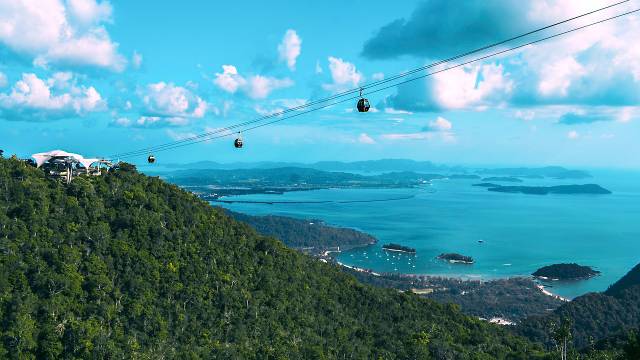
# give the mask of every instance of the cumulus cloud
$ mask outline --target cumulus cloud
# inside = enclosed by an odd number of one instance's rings
[[[352,63],[343,60],[343,59],[330,56],[328,59],[329,64],[329,68],[333,82],[329,84],[324,84],[322,85],[325,90],[336,92],[356,87],[364,80],[363,74],[357,71],[356,66]]]
[[[484,64],[457,68],[399,86],[396,94],[387,98],[383,106],[410,111],[438,111],[448,109],[467,109],[482,110],[490,105],[495,105],[507,99],[513,88],[513,82],[502,65],[492,64]]]
[[[523,49],[500,59],[492,65],[484,63],[463,69],[456,68],[423,80],[399,86],[397,94],[386,99],[385,105],[399,109],[417,111],[440,111],[450,109],[476,109],[509,106],[533,109],[550,106],[591,106],[631,107],[640,103],[640,47],[627,45],[635,42],[640,30],[640,17],[628,16]],[[609,5],[605,0],[583,1],[574,0],[568,1],[555,0],[514,2],[506,0],[478,1],[465,2],[465,13],[460,13],[455,3],[433,1],[421,3],[408,20],[400,19],[380,29],[378,33],[364,45],[363,55],[370,58],[393,58],[406,55],[425,59],[444,58],[561,20]],[[574,21],[563,29],[579,26],[630,9],[631,4],[624,4],[593,16]],[[430,21],[436,15],[438,20]]]
[[[98,3],[94,0],[67,0],[67,9],[69,13],[73,18],[73,19],[86,26],[104,21],[111,21],[112,9],[111,4],[107,1],[105,1]]]
[[[145,106],[144,113],[152,118],[158,117],[170,119],[174,122],[180,123],[179,118],[185,119],[188,118],[201,118],[205,115],[207,108],[207,103],[201,98],[186,88],[172,84],[172,83],[159,82],[150,84],[142,91],[142,99]],[[147,119],[146,122],[152,121],[156,123],[156,119]]]
[[[260,75],[256,75],[246,78],[240,74],[235,66],[231,65],[222,65],[223,72],[215,74],[214,84],[224,91],[232,94],[241,91],[251,98],[256,99],[263,99],[269,96],[271,92],[277,89],[293,86],[293,81],[287,77],[282,79]]]
[[[301,47],[302,39],[298,35],[295,30],[290,29],[286,31],[286,32],[281,43],[278,46],[279,59],[285,62],[290,70],[295,70],[295,67],[298,56],[301,54]]]
[[[23,73],[21,80],[16,82],[9,93],[0,93],[0,117],[8,120],[39,121],[50,119],[58,119],[64,117],[82,116],[92,112],[106,110],[106,102],[94,87],[79,86],[71,73],[57,73],[47,79],[42,79],[32,73]]]
[[[70,0],[64,3],[60,0],[41,0],[36,2],[30,1],[0,1],[0,43],[16,53],[33,59],[34,64],[45,67],[52,63],[67,66],[85,66],[103,68],[120,71],[126,66],[126,59],[118,53],[118,44],[112,41],[103,24],[111,18],[111,6],[108,1],[97,2],[93,0]]]

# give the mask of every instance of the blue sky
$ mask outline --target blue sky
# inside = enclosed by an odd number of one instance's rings
[[[58,148],[91,156],[105,156],[169,142],[255,118],[356,87],[612,3],[608,1],[412,1],[325,1],[321,2],[255,1],[218,2],[187,0],[175,2],[66,0],[0,0],[0,149],[22,156]],[[187,162],[209,159],[221,162],[355,160],[399,157],[456,164],[556,164],[573,166],[640,168],[640,47],[634,45],[640,35],[640,17],[633,15],[561,38],[370,95],[372,112],[358,115],[352,104],[342,104],[243,134],[247,147],[237,152],[229,137],[156,154],[160,162]],[[561,27],[560,31],[639,7],[640,2],[631,2]],[[145,155],[126,160],[143,163]]]

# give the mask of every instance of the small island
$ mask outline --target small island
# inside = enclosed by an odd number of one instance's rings
[[[595,270],[588,266],[582,266],[575,263],[563,263],[559,264],[555,264],[543,267],[532,274],[534,277],[545,280],[551,279],[552,280],[583,280],[588,279],[599,274],[600,271]]]
[[[596,184],[585,184],[583,185],[569,185],[547,186],[507,186],[489,187],[487,191],[510,193],[517,193],[537,195],[558,194],[566,194],[570,195],[577,194],[596,194],[600,195],[609,194],[612,192]]]
[[[414,254],[416,253],[416,249],[409,247],[397,244],[391,243],[387,244],[383,244],[382,249],[386,251],[401,252],[407,253]]]
[[[438,258],[438,259],[447,261],[451,263],[471,264],[475,263],[472,257],[463,255],[456,253],[443,253],[436,257]]]
[[[487,178],[483,178],[482,181],[487,182],[517,182],[519,183],[524,181],[516,177],[485,177]]]

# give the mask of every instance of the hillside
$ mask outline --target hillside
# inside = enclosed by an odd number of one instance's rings
[[[638,264],[624,276],[619,280],[615,283],[610,286],[605,292],[606,295],[617,297],[623,295],[624,291],[637,285],[640,285],[640,264]]]
[[[266,216],[254,216],[231,211],[225,210],[227,214],[231,215],[234,219],[248,224],[261,234],[278,238],[286,245],[291,248],[302,249],[313,254],[318,254],[331,249],[339,247],[343,250],[375,244],[378,241],[372,236],[353,229],[327,226],[321,220],[302,220],[289,217],[277,216],[270,215]]]
[[[447,306],[389,289],[379,289],[364,285],[333,267],[286,248],[279,240],[262,236],[189,193],[158,179],[142,175],[126,164],[113,173],[89,179],[77,178],[68,186],[44,177],[42,172],[19,161],[0,158],[0,358],[225,358],[248,359],[357,358],[407,359],[412,358],[461,359],[531,359],[537,347],[499,327],[462,315],[456,306]]]
[[[517,333],[528,337],[533,340],[543,342],[551,346],[552,340],[549,331],[551,324],[558,324],[564,319],[569,319],[573,325],[571,330],[574,344],[578,348],[582,348],[596,342],[640,327],[640,288],[637,274],[640,267],[636,266],[619,281],[603,293],[590,293],[579,297],[555,310],[552,314],[545,316],[528,318],[517,327]]]

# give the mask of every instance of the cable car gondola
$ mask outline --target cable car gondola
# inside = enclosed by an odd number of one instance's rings
[[[235,148],[239,148],[238,149],[243,147],[243,141],[242,137],[240,133],[238,133],[238,137],[235,139],[234,144]]]
[[[368,100],[362,96],[362,92],[363,90],[361,87],[360,92],[360,98],[357,103],[357,108],[359,112],[368,112],[368,111],[370,108],[370,104]]]
[[[155,156],[151,154],[151,155],[148,156],[148,160],[147,158],[149,164],[153,164],[156,160]]]

